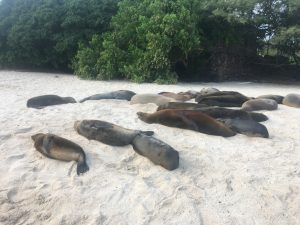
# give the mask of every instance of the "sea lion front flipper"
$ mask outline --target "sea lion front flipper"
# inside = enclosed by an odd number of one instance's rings
[[[195,123],[191,120],[186,117],[187,116],[181,115],[180,117],[183,121],[185,123],[190,127],[190,129],[197,131],[199,131],[198,126],[195,124],[197,123]]]
[[[89,169],[89,168],[85,161],[81,161],[83,162],[78,162],[77,167],[77,175],[79,175],[88,171]]]
[[[52,148],[54,136],[52,135],[46,135],[43,139],[43,143],[41,147],[41,153],[48,157],[53,158],[49,155],[51,155],[50,152],[51,146]]]

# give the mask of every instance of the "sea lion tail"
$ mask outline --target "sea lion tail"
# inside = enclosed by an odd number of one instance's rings
[[[147,136],[151,136],[155,134],[154,133],[153,131],[142,131],[141,133]]]
[[[89,168],[85,161],[81,161],[83,162],[78,162],[77,167],[77,175],[79,175],[88,171],[89,169]]]

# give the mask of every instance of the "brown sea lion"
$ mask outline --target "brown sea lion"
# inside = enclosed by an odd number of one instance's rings
[[[248,111],[266,110],[276,110],[278,107],[278,105],[276,101],[271,99],[253,99],[249,100],[242,104],[241,110]]]
[[[153,114],[149,113],[137,112],[138,118],[147,123],[157,123],[168,126],[197,131],[202,133],[220,136],[227,137],[234,136],[236,133],[222,124],[222,123],[207,115],[201,112],[192,110],[185,110],[168,109],[151,113]]]
[[[90,96],[79,101],[81,103],[88,100],[95,100],[108,99],[112,99],[125,100],[130,101],[131,99],[136,93],[128,90],[120,90],[116,91],[110,92],[98,94]]]
[[[34,146],[36,150],[43,154],[45,156],[49,158],[65,161],[76,161],[77,163],[77,173],[78,175],[86,172],[90,169],[86,163],[86,157],[84,152],[82,148],[78,145],[68,140],[53,134],[47,134],[39,133],[32,136],[31,137],[34,142]]]
[[[50,106],[63,104],[72,103],[76,103],[76,101],[74,98],[70,97],[62,97],[55,95],[41,95],[43,96],[39,96],[31,98],[27,101],[27,107],[32,108],[41,109],[47,106]]]
[[[157,94],[135,94],[131,99],[130,104],[142,104],[153,103],[159,106],[166,103],[171,102],[175,102],[176,100],[172,98]]]
[[[137,134],[142,133],[149,135],[149,136],[154,134],[154,132],[150,131],[146,131],[127,129],[123,127],[107,122],[98,120],[82,120],[80,121],[76,121],[74,124],[74,129],[81,135],[85,137],[90,140],[96,140],[111,146],[124,146],[130,144]]]
[[[181,101],[182,102],[191,100],[193,98],[192,95],[187,94],[183,94],[179,93],[178,94],[171,92],[161,92],[157,94],[172,98],[178,101]]]
[[[96,140],[109,145],[114,146],[123,146],[131,144],[136,152],[141,155],[146,157],[151,160],[155,164],[160,165],[169,170],[176,169],[179,165],[179,153],[167,144],[156,138],[150,136],[154,134],[152,131],[144,131],[127,129],[117,125],[108,122],[97,120],[84,120],[80,121],[76,121],[74,124],[74,127],[77,132],[82,135],[89,139]]]
[[[205,104],[209,106],[231,107],[239,107],[245,102],[250,99],[250,98],[243,95],[237,92],[231,91],[221,91],[210,94],[204,95],[198,95],[195,100],[197,102],[201,104]]]
[[[288,94],[288,95],[284,97],[283,102],[283,104],[288,106],[293,107],[300,108],[300,94]]]
[[[201,104],[192,103],[180,102],[168,102],[168,103],[161,105],[157,108],[157,112],[158,111],[166,109],[180,109],[191,110],[195,110],[200,108],[207,107],[207,105]]]

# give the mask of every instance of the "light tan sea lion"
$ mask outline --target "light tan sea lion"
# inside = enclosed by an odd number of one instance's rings
[[[276,110],[278,107],[278,105],[276,101],[271,99],[253,99],[249,100],[242,104],[241,110],[248,111],[266,110]]]
[[[142,104],[153,103],[159,106],[163,104],[165,104],[169,102],[175,102],[176,100],[172,98],[157,94],[135,94],[131,99],[130,104]]]
[[[300,94],[288,94],[288,95],[284,97],[283,102],[283,104],[288,106],[293,107],[300,108]]]
[[[77,173],[78,175],[86,172],[90,169],[86,163],[86,157],[84,152],[82,148],[78,145],[68,140],[53,134],[47,134],[39,133],[32,136],[31,137],[34,142],[34,146],[36,150],[43,154],[45,156],[49,158],[65,161],[76,161],[77,163]]]
[[[161,95],[175,99],[177,101],[178,101],[182,102],[191,100],[193,98],[192,95],[187,94],[183,94],[179,93],[178,94],[171,92],[161,92],[157,94]]]
[[[62,97],[55,95],[41,95],[43,96],[39,96],[31,98],[27,101],[27,107],[32,108],[40,109],[45,107],[48,106],[58,105],[63,104],[72,103],[76,103],[76,101],[74,98],[70,97]]]
[[[151,113],[153,114],[149,113],[137,112],[138,118],[147,123],[157,123],[168,126],[173,127],[192,130],[207,134],[220,136],[227,137],[233,136],[237,134],[227,127],[222,123],[207,115],[201,112],[193,110],[185,110],[168,109]]]

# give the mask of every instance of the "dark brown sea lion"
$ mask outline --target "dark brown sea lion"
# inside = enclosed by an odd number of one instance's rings
[[[220,119],[219,121],[223,122],[224,124],[234,131],[248,136],[255,137],[259,137],[268,138],[269,136],[269,134],[267,128],[263,125],[251,119]]]
[[[31,98],[27,101],[27,107],[32,108],[40,109],[45,107],[48,106],[64,104],[71,103],[76,103],[76,101],[74,98],[70,97],[62,97],[55,95],[41,95],[43,96],[39,96]]]
[[[179,153],[169,145],[154,137],[145,135],[141,133],[140,133],[133,139],[132,144],[134,150],[139,154],[149,159],[155,164],[160,165],[166,169],[171,170],[178,168],[179,164]]]
[[[172,127],[176,127],[184,129],[188,129],[200,132],[202,133],[214,135],[226,137],[234,136],[236,133],[231,130],[225,126],[220,122],[202,112],[191,110],[185,110],[167,109],[152,113],[152,114],[148,113],[138,112],[137,114],[140,119],[145,122],[150,123],[157,123],[168,126]]]
[[[197,102],[201,104],[205,104],[209,106],[213,106],[230,107],[239,107],[245,102],[250,99],[250,98],[243,95],[237,92],[231,91],[220,91],[211,94],[203,95],[198,95],[195,100]]]
[[[85,137],[90,140],[96,140],[111,146],[124,146],[130,144],[137,134],[142,133],[149,135],[153,135],[155,133],[151,131],[144,131],[128,129],[122,127],[108,122],[97,120],[83,120],[81,121],[76,121],[74,124],[74,129],[81,135]]]
[[[288,95],[284,97],[283,102],[283,104],[288,106],[293,107],[300,108],[300,94],[295,94],[291,93],[293,94],[288,94]]]
[[[191,100],[193,97],[192,95],[180,93],[177,94],[172,92],[161,92],[157,94],[172,98],[178,101],[182,101],[182,102]]]
[[[282,103],[284,97],[280,95],[262,95],[255,98],[271,99],[275,101],[279,104],[283,104]]]
[[[201,104],[192,103],[180,102],[168,102],[168,103],[161,105],[157,108],[157,112],[158,111],[166,109],[178,109],[191,110],[195,110],[200,108],[207,107],[207,105]]]
[[[90,169],[86,163],[86,157],[84,152],[82,148],[78,145],[68,140],[53,134],[46,134],[38,133],[38,134],[31,136],[31,137],[34,142],[34,146],[36,150],[43,154],[45,156],[54,159],[65,161],[77,161],[77,173],[78,175],[86,172]]]
[[[136,93],[128,90],[120,90],[116,91],[105,93],[98,94],[90,96],[81,100],[80,99],[80,104],[81,103],[88,100],[95,100],[108,99],[112,99],[125,100],[130,101],[131,99]]]
[[[127,129],[114,124],[103,121],[95,120],[85,120],[81,121],[76,121],[74,125],[75,130],[80,134],[84,136],[89,139],[97,140],[103,143],[114,146],[123,146],[131,144],[136,152],[141,155],[146,157],[151,160],[155,164],[160,165],[169,170],[176,169],[179,165],[179,153],[170,146],[158,139],[150,136],[154,133],[151,131],[144,131]]]
[[[266,110],[276,110],[278,107],[278,105],[276,101],[271,99],[253,99],[249,100],[242,104],[241,110],[248,111]]]

